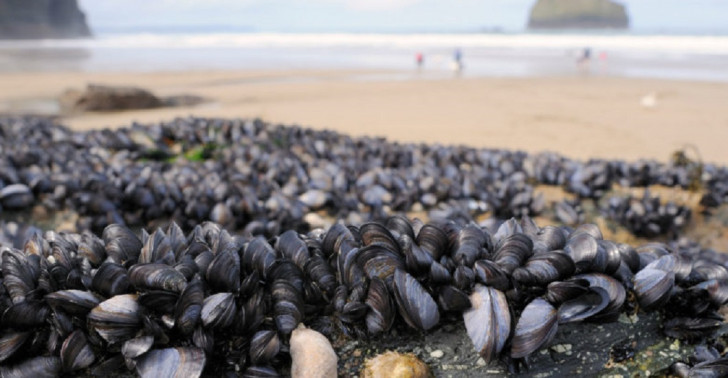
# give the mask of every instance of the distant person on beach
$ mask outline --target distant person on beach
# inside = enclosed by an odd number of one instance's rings
[[[587,47],[585,47],[577,60],[577,66],[579,67],[580,71],[587,73],[589,69],[589,66],[591,58],[591,48]]]
[[[453,70],[457,72],[461,72],[463,68],[463,62],[462,53],[461,49],[457,48],[454,50],[453,57]]]
[[[418,69],[422,69],[424,62],[424,57],[423,53],[419,52],[418,51],[415,58],[417,66]]]

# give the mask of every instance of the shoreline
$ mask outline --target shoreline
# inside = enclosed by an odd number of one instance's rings
[[[75,129],[118,127],[137,122],[158,122],[186,116],[233,118],[260,118],[268,122],[332,130],[354,136],[381,136],[393,141],[411,143],[433,143],[537,152],[552,151],[575,159],[603,158],[629,160],[652,159],[665,162],[675,150],[695,146],[704,162],[728,164],[728,152],[723,145],[728,138],[728,107],[724,106],[728,93],[728,84],[694,81],[597,77],[473,78],[461,77],[432,79],[428,76],[417,77],[413,71],[341,70],[252,71],[248,70],[206,70],[198,71],[141,73],[103,72],[0,73],[0,113],[17,112],[25,104],[51,104],[65,89],[85,87],[89,83],[143,87],[160,96],[187,94],[203,96],[213,101],[199,106],[61,116],[58,122]]]

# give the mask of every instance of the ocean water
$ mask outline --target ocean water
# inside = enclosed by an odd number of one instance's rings
[[[350,34],[333,33],[311,34],[261,33],[106,33],[87,40],[0,41],[0,72],[33,71],[153,71],[241,69],[282,70],[309,69],[354,69],[411,72],[415,67],[415,53],[424,54],[423,74],[434,78],[452,75],[454,49],[460,49],[463,57],[463,76],[513,77],[591,75],[716,81],[728,82],[728,35],[684,35],[596,34],[549,34],[529,33],[495,34]],[[587,46],[592,54],[588,65],[577,65],[577,61]]]

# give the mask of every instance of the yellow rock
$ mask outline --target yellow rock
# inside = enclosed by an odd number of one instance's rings
[[[428,366],[422,361],[412,354],[403,354],[391,351],[379,355],[367,360],[361,374],[361,378],[377,378],[381,377],[402,378],[428,378],[433,376]]]
[[[302,324],[297,329],[293,330],[290,340],[290,352],[292,360],[291,374],[292,378],[337,378],[337,367],[338,359],[335,352],[328,339],[318,332],[304,327]]]

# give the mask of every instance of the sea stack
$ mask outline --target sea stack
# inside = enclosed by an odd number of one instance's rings
[[[629,29],[629,16],[624,5],[610,0],[538,0],[532,7],[528,23],[528,29]]]
[[[77,0],[0,0],[0,39],[35,39],[58,38],[79,38],[90,37],[91,33],[84,14],[79,8]]]

